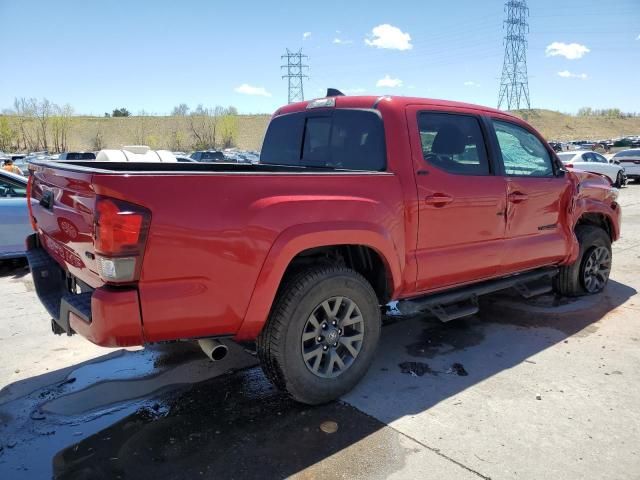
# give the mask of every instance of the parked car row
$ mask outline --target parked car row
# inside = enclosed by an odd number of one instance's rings
[[[566,168],[571,169],[577,169],[593,173],[597,173],[608,177],[613,185],[618,188],[624,185],[626,182],[625,168],[615,163],[611,163],[602,155],[594,151],[582,150],[584,151],[558,152],[558,156]]]

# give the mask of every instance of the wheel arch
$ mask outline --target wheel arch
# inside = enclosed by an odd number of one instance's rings
[[[601,228],[607,233],[612,243],[616,237],[616,231],[611,217],[603,213],[593,212],[584,212],[577,220],[574,226],[574,231],[580,225],[589,225]]]
[[[234,337],[237,341],[249,341],[255,339],[266,322],[279,288],[287,273],[305,263],[311,263],[325,259],[342,263],[353,268],[370,281],[381,303],[393,297],[400,291],[402,280],[401,276],[402,268],[400,259],[404,257],[404,253],[385,229],[378,225],[358,222],[346,222],[344,223],[330,223],[304,224],[291,227],[280,234],[271,248],[258,277],[242,324]],[[384,279],[379,278],[383,271]]]

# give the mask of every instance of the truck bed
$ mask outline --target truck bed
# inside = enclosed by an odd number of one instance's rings
[[[220,172],[229,173],[239,172],[244,173],[313,173],[330,171],[335,172],[355,173],[362,174],[367,172],[353,170],[315,167],[301,167],[284,165],[254,164],[226,162],[211,162],[207,163],[189,162],[164,163],[160,162],[107,162],[85,161],[62,161],[58,162],[46,161],[33,161],[29,163],[35,166],[54,168],[62,170],[102,174],[126,172],[134,174],[165,173],[216,173]]]
[[[41,245],[72,278],[93,289],[107,290],[131,288],[139,298],[146,342],[220,335],[235,335],[245,318],[250,300],[255,299],[261,273],[287,266],[267,264],[267,256],[278,248],[289,248],[309,236],[310,231],[328,232],[317,242],[335,243],[336,232],[347,231],[355,240],[363,236],[358,230],[390,232],[391,239],[398,247],[398,261],[404,260],[405,235],[403,222],[404,210],[402,191],[398,177],[391,172],[348,171],[224,163],[131,163],[73,161],[69,162],[34,162],[30,165],[33,179],[33,211]],[[149,209],[151,218],[139,279],[131,286],[110,286],[99,276],[95,246],[95,204],[100,197],[120,200]],[[46,193],[51,197],[51,203],[41,201]]]

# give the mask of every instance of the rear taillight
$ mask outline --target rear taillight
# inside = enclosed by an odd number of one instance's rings
[[[116,199],[98,196],[96,200],[94,217],[94,244],[99,275],[106,282],[115,283],[130,282],[138,280],[152,213],[143,207]]]

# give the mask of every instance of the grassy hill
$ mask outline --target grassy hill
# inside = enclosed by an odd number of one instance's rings
[[[158,117],[154,116],[140,117],[130,117],[109,118],[99,117],[73,117],[68,135],[68,150],[95,150],[98,139],[102,148],[119,148],[124,145],[146,144],[156,149],[162,148],[187,151],[192,149],[193,141],[186,117]],[[588,117],[573,116],[547,110],[513,111],[512,113],[528,121],[549,140],[594,139],[605,139],[627,135],[640,135],[640,117],[630,118]],[[270,115],[239,115],[235,140],[236,146],[241,149],[256,150],[260,148]],[[7,117],[12,124],[17,128],[17,117]]]
[[[68,138],[69,150],[93,150],[96,136],[100,134],[103,148],[119,148],[124,145],[129,145],[143,143],[157,149],[161,148],[186,151],[191,149],[191,141],[189,129],[186,119],[179,117],[120,117],[116,118],[90,117],[74,117]],[[260,148],[270,115],[241,115],[238,119],[238,126],[236,140],[237,147],[246,150],[256,150]],[[142,143],[141,138],[145,139]]]
[[[599,140],[631,135],[640,135],[640,117],[622,118],[616,118],[592,116],[574,116],[548,110],[533,110],[529,111],[516,111],[510,112],[522,118],[539,130],[547,140],[567,140],[578,139]]]

